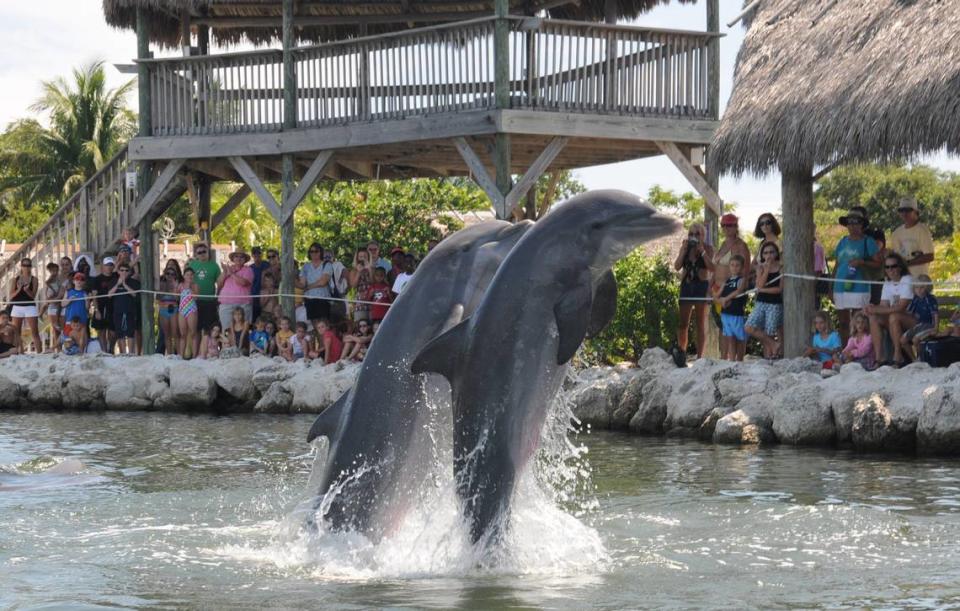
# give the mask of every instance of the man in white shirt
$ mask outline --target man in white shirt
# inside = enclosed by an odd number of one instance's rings
[[[912,197],[902,198],[897,209],[904,223],[893,232],[888,246],[890,250],[899,254],[906,261],[911,275],[915,277],[922,274],[928,274],[929,263],[934,260],[934,243],[930,229],[920,221],[918,204],[916,199]]]
[[[412,278],[415,268],[415,258],[411,253],[404,256],[403,271],[397,275],[391,290],[395,298],[399,295]]]

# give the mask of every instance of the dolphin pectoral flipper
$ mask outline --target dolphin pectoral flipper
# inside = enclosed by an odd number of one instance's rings
[[[554,311],[559,338],[557,360],[558,365],[562,365],[568,362],[573,356],[586,336],[590,320],[590,315],[593,299],[593,288],[590,280],[577,282],[574,288],[565,293],[559,301],[554,305]]]
[[[468,338],[468,328],[471,319],[467,318],[436,337],[426,344],[414,359],[411,365],[411,372],[415,374],[428,373],[437,373],[450,380],[455,372],[458,357]]]
[[[351,390],[346,390],[336,402],[328,407],[317,417],[308,434],[307,440],[308,444],[318,437],[325,436],[330,440],[338,428],[341,416],[345,408],[349,401]]]
[[[598,281],[594,289],[593,300],[590,319],[586,335],[587,338],[592,338],[599,334],[613,319],[616,315],[618,287],[612,270],[608,270]]]

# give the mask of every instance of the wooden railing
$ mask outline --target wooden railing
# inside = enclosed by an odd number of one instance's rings
[[[509,108],[518,108],[676,118],[710,118],[708,110],[708,53],[713,34],[515,17],[509,20]],[[494,17],[295,49],[297,126],[321,126],[464,110],[495,108],[494,49]],[[149,61],[154,136],[279,131],[284,121],[282,51],[268,51]]]
[[[84,252],[100,253],[120,237],[122,229],[130,222],[134,205],[134,190],[126,188],[126,173],[128,165],[127,148],[125,147],[52,214],[49,220],[11,255],[0,259],[0,287],[3,291],[3,297],[0,301],[5,301],[7,289],[13,277],[18,271],[19,262],[27,256],[32,260],[34,272],[42,281],[46,278],[45,265],[50,262],[58,262],[61,257],[67,256],[73,258]]]

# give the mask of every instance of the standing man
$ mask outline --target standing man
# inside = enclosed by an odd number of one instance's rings
[[[892,233],[889,246],[890,250],[899,254],[906,262],[911,276],[915,278],[922,274],[928,274],[929,263],[934,260],[934,244],[931,232],[925,224],[920,221],[918,202],[914,197],[906,197],[900,200],[898,211],[904,223]]]
[[[108,294],[110,290],[118,281],[119,275],[114,272],[115,266],[115,260],[111,257],[104,257],[101,263],[101,273],[97,276],[90,278],[87,290],[96,296],[94,314],[91,325],[97,332],[97,338],[101,352],[112,355],[114,346],[113,329],[113,299]]]
[[[253,310],[252,317],[254,321],[260,314],[260,309],[259,296],[261,292],[261,284],[263,272],[270,267],[270,262],[263,259],[261,246],[254,246],[251,250],[252,261],[249,266],[253,272],[253,283],[251,291],[251,296],[253,300]]]
[[[194,257],[188,261],[187,267],[194,271],[194,281],[198,289],[196,298],[198,313],[198,327],[201,332],[208,332],[213,325],[219,323],[216,296],[217,281],[221,272],[220,268],[215,261],[210,260],[210,251],[207,243],[199,242],[194,247]]]
[[[333,275],[332,263],[323,261],[324,249],[319,243],[314,242],[308,249],[309,260],[302,266],[297,279],[296,286],[304,291],[304,300],[307,317],[314,325],[318,319],[330,319],[331,309],[331,303],[328,299],[331,295],[329,286]]]
[[[391,268],[391,263],[380,256],[380,244],[375,240],[370,240],[368,243],[367,248],[370,264],[370,269],[374,270],[378,267],[383,267],[386,272],[389,272]]]
[[[253,270],[245,265],[250,258],[245,252],[236,251],[229,254],[229,264],[223,265],[223,271],[217,282],[219,301],[219,318],[221,325],[221,329],[228,329],[232,322],[233,311],[238,307],[242,308],[245,316],[246,322],[250,323],[253,319],[253,307],[251,293],[253,282]]]

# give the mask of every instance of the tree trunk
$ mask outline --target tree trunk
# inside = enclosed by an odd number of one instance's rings
[[[813,191],[812,168],[782,173],[782,191],[783,243],[782,263],[786,273],[808,276],[813,276],[814,255],[813,250],[815,228],[813,217]],[[787,358],[801,356],[810,339],[816,286],[814,281],[786,277],[783,281],[784,322],[784,354]]]

